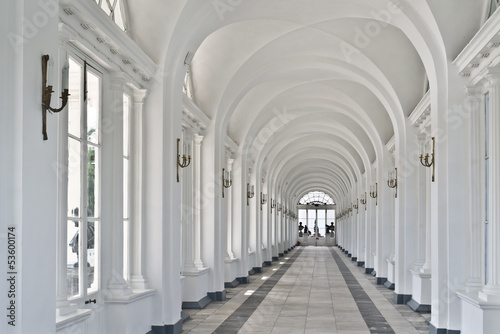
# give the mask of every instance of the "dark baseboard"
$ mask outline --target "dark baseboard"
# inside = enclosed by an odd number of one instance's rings
[[[226,299],[226,292],[224,289],[223,291],[209,292],[207,294],[209,298],[213,301],[225,301]]]
[[[250,281],[248,276],[246,277],[238,277],[236,278],[240,284],[248,284]]]
[[[240,283],[238,279],[236,278],[231,282],[225,282],[224,285],[225,288],[233,288],[237,287]]]
[[[375,283],[378,285],[383,285],[387,280],[387,278],[381,277],[376,277],[375,279]]]
[[[412,299],[406,304],[416,312],[423,313],[430,313],[431,311],[431,305],[421,304],[420,304],[413,299]]]
[[[147,334],[177,334],[181,333],[182,329],[183,319],[181,318],[176,324],[168,325],[156,326],[152,326],[152,330]],[[182,318],[182,313],[181,316]]]
[[[460,330],[454,330],[439,328],[439,329],[430,324],[429,329],[429,333],[432,334],[460,334]]]
[[[273,256],[272,259],[272,261],[279,261],[279,257],[277,257]]]
[[[278,253],[279,257],[283,257],[284,255],[284,253],[279,253],[279,255]]]
[[[182,308],[185,309],[201,309],[205,308],[208,304],[212,302],[212,298],[207,295],[198,301],[194,302],[196,301],[183,302],[182,304]]]
[[[253,267],[254,274],[255,273],[262,273],[262,267]]]
[[[387,280],[384,284],[385,287],[391,290],[394,290],[395,288],[395,284]]]
[[[248,271],[248,275],[250,276],[255,274],[255,271],[252,267],[252,269]]]
[[[400,294],[394,293],[394,302],[397,304],[406,304],[411,300],[412,296],[413,295],[405,294]]]
[[[264,261],[262,265],[263,267],[266,266],[271,266],[272,265],[272,261]]]
[[[371,274],[371,273],[373,270],[373,268],[366,268],[365,266],[365,274]]]
[[[357,261],[357,257],[352,257],[351,260],[353,261]]]
[[[359,267],[363,267],[365,265],[365,261],[357,261],[357,266]]]

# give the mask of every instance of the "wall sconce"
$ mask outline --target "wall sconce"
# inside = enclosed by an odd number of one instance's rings
[[[191,159],[190,153],[188,150],[188,157],[186,157],[186,147],[184,147],[182,157],[182,163],[181,161],[181,157],[179,152],[179,148],[180,140],[181,139],[177,138],[177,182],[179,182],[179,167],[184,168],[190,165]]]
[[[355,210],[356,209],[358,215],[359,210],[358,212],[359,205],[358,202],[358,198],[355,205],[354,203],[352,206]]]
[[[435,137],[432,137],[432,152],[430,156],[429,155],[429,153],[426,153],[424,157],[421,153],[420,157],[420,161],[422,165],[426,167],[431,167],[432,165],[432,182],[434,182],[435,178],[434,179],[435,165],[434,163],[435,159]],[[428,157],[431,157],[430,162]]]
[[[277,210],[278,212],[282,211],[282,206],[279,202],[277,205]]]
[[[254,188],[253,184],[251,187],[249,183],[247,183],[247,207],[249,204],[249,199],[254,197],[255,193],[254,192]]]
[[[266,204],[267,202],[267,195],[262,193],[261,191],[261,209],[262,211],[262,206]]]
[[[43,84],[42,101],[42,128],[43,140],[47,140],[48,138],[46,130],[46,123],[47,111],[53,113],[57,113],[63,110],[67,104],[69,95],[68,85],[69,66],[66,62],[62,70],[62,86],[63,90],[61,94],[62,103],[61,107],[56,109],[51,107],[50,106],[53,85],[50,79],[52,72],[52,66],[49,66],[49,55],[42,55],[42,80]]]
[[[363,198],[360,199],[360,203],[365,206],[365,211],[366,209],[366,192],[365,192],[364,196],[364,200]]]
[[[224,199],[224,189],[227,188],[231,187],[232,183],[230,172],[226,171],[223,167],[222,172],[222,196]]]
[[[376,205],[378,205],[378,183],[376,183],[374,188],[373,190],[371,186],[370,187],[370,197],[376,199]]]
[[[387,184],[389,187],[395,189],[395,198],[397,198],[397,167],[396,167],[394,172],[390,173],[388,173],[388,177]]]
[[[272,209],[276,208],[276,201],[272,199],[271,200],[271,212],[272,210]]]

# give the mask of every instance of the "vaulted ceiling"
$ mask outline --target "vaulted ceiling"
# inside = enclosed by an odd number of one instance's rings
[[[223,122],[228,135],[240,146],[242,152],[261,169],[263,174],[292,180],[288,186],[297,200],[310,190],[311,184],[321,185],[320,180],[331,180],[323,188],[334,198],[343,193],[342,184],[351,184],[372,164],[390,139],[405,130],[397,128],[396,118],[406,119],[426,92],[428,76],[431,87],[435,84],[437,58],[441,56],[452,61],[480,27],[488,1],[480,0],[393,0],[186,0],[156,1],[128,1],[131,35],[153,60],[161,64],[174,46],[182,45],[194,55],[191,66],[195,103],[214,121]],[[307,174],[309,182],[301,180]]]

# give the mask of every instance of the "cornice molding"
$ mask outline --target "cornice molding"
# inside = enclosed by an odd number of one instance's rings
[[[115,24],[93,1],[83,0],[61,0],[59,16],[61,22],[65,25],[71,28],[72,32],[69,36],[69,42],[82,46],[100,59],[95,59],[110,70],[120,70],[128,74],[130,77],[139,88],[147,88],[158,67],[130,37]]]

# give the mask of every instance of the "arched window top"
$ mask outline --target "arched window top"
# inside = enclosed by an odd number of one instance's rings
[[[97,4],[123,31],[126,31],[124,11],[123,5],[121,0],[94,0]]]
[[[323,192],[315,191],[314,191],[307,194],[300,199],[299,202],[300,205],[331,205],[335,204],[332,198],[327,194]]]

